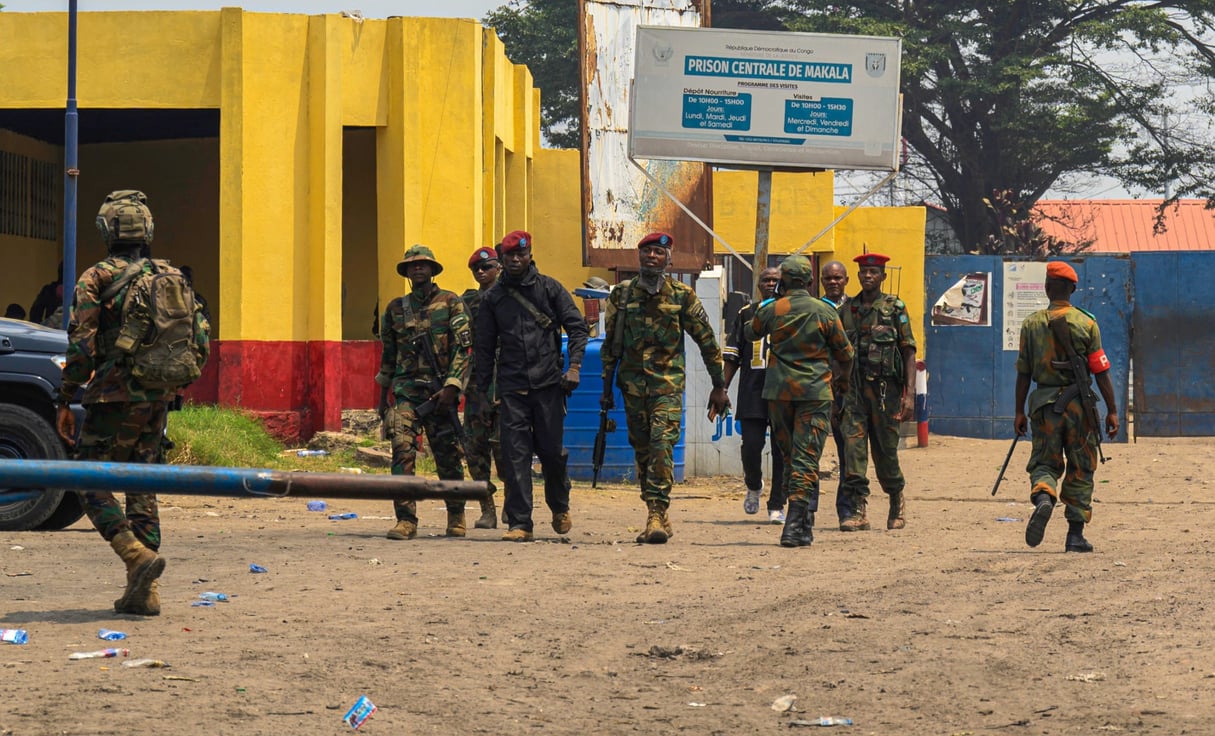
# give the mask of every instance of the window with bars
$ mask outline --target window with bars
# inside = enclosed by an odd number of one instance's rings
[[[52,241],[57,241],[60,210],[56,195],[56,169],[53,163],[34,159],[14,152],[0,151],[0,235],[7,235]]]

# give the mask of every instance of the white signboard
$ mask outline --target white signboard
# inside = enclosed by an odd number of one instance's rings
[[[1008,351],[1018,351],[1022,323],[1030,314],[1050,306],[1044,290],[1046,275],[1046,262],[1005,262],[1004,267],[1003,329],[1003,350]]]
[[[899,88],[901,41],[897,38],[800,33],[638,26],[635,47],[635,76],[630,107],[629,148],[631,157],[688,160],[732,165],[807,168],[897,170],[900,150],[900,121]]]

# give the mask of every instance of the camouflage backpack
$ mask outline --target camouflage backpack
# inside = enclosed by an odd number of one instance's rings
[[[144,258],[132,262],[114,280],[102,295],[103,303],[117,296],[124,286],[129,285],[121,305],[121,323],[115,347],[127,355],[132,375],[145,388],[175,391],[195,381],[202,372],[196,345],[194,292],[181,272],[163,259]]]

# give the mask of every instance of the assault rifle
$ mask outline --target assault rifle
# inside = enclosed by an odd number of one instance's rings
[[[592,456],[593,464],[593,473],[592,488],[596,488],[599,475],[605,459],[607,434],[616,430],[615,421],[609,418],[609,412],[614,406],[612,395],[613,391],[612,385],[616,367],[616,363],[614,361],[604,381],[604,389],[600,403],[599,424],[594,443]]]
[[[1075,350],[1066,321],[1062,316],[1049,321],[1049,326],[1056,341],[1066,352],[1066,368],[1072,372],[1074,382],[1072,386],[1065,389],[1055,402],[1053,410],[1057,413],[1062,413],[1066,405],[1077,392],[1081,401],[1084,424],[1095,439],[1097,450],[1101,463],[1107,462],[1102,450],[1102,423],[1097,404],[1097,397],[1092,387],[1087,363]]]
[[[434,376],[430,388],[433,397],[415,407],[415,414],[420,419],[424,419],[434,413],[438,407],[438,393],[444,388],[437,360],[430,342],[425,335],[419,335],[413,339],[414,348],[419,351]],[[449,409],[447,419],[451,430],[455,435],[456,440],[466,459],[468,458],[468,450],[465,443],[464,429],[460,421],[457,406],[453,405]]]

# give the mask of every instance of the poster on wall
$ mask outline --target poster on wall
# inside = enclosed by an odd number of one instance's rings
[[[1044,290],[1046,274],[1046,262],[1005,262],[1004,267],[1003,326],[1003,351],[1019,351],[1021,326],[1024,320],[1033,313],[1050,305]]]
[[[943,293],[933,306],[931,314],[931,324],[935,326],[968,326],[991,327],[991,301],[990,290],[991,276],[990,272],[968,273]]]

